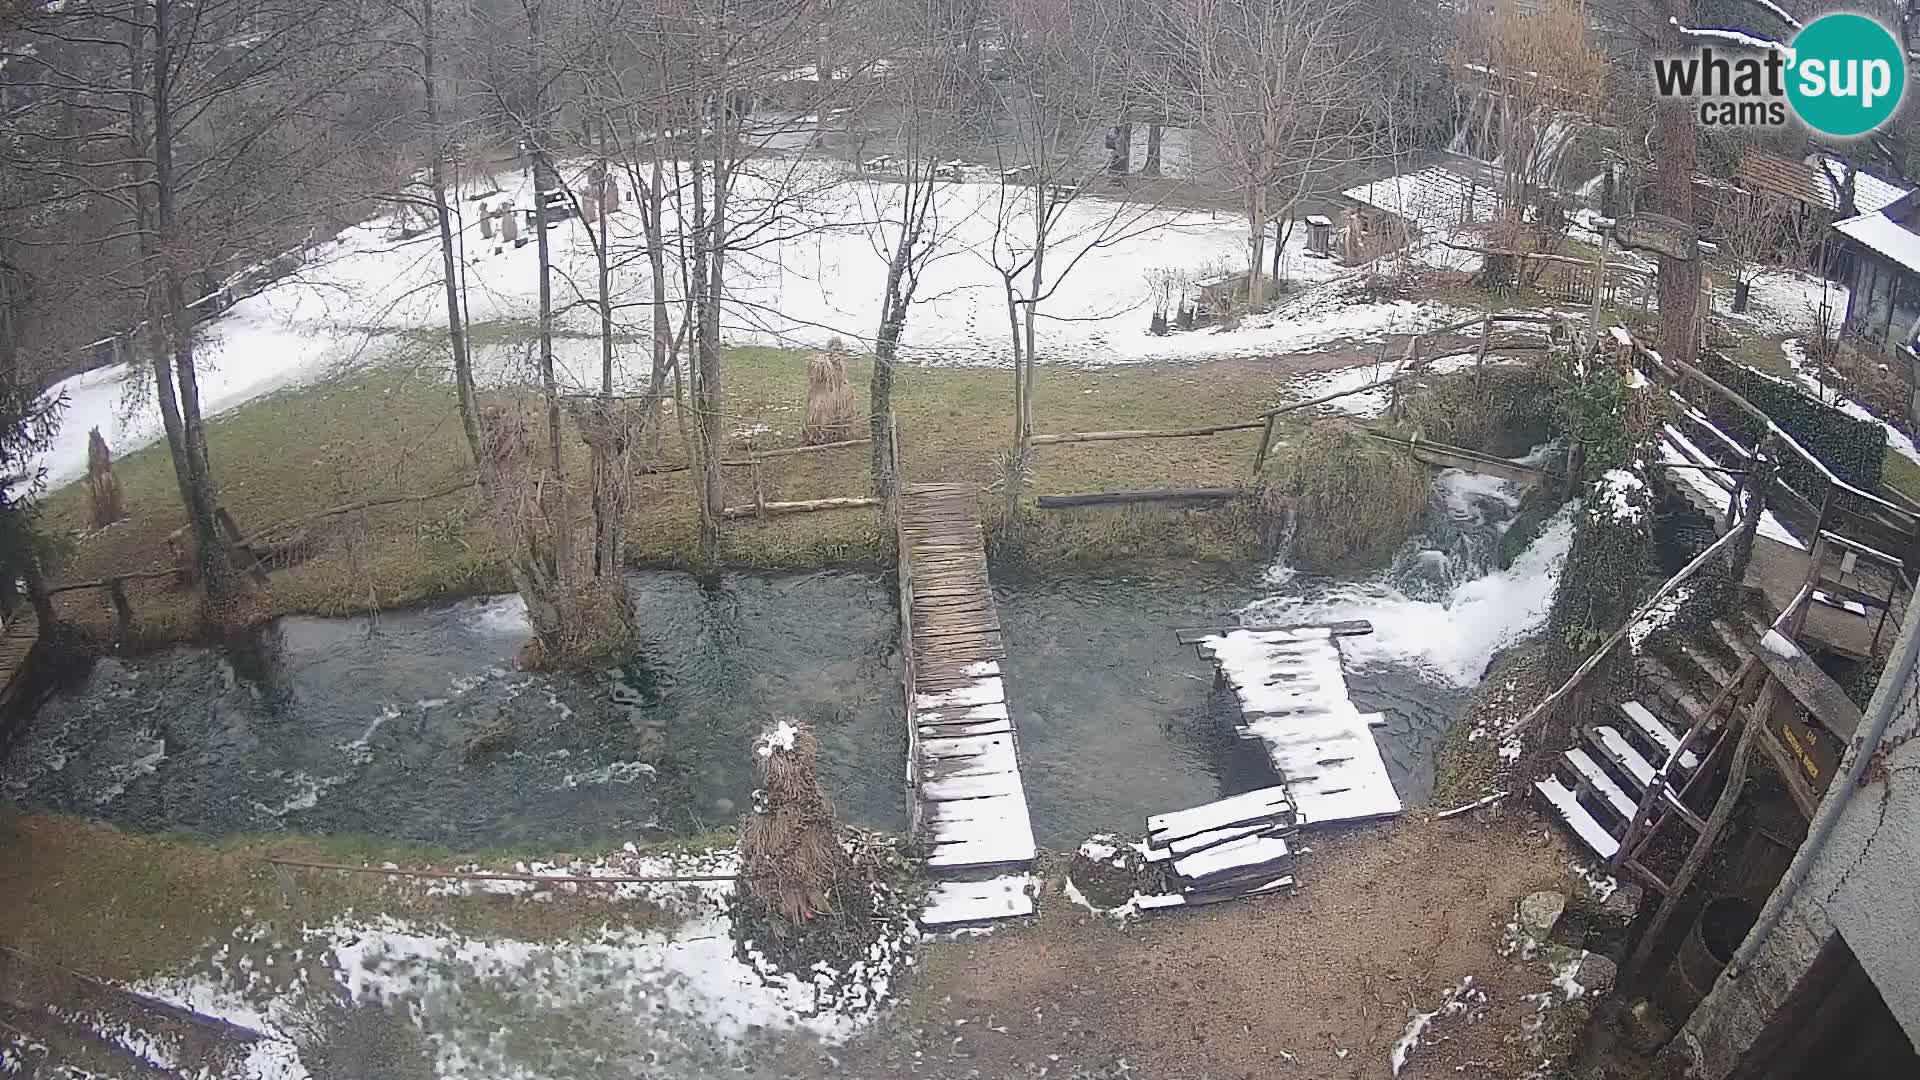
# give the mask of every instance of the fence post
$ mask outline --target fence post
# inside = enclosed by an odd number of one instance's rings
[[[133,613],[124,577],[114,576],[108,582],[109,597],[115,612],[115,645],[124,645],[130,640],[133,617]]]
[[[1263,471],[1265,461],[1269,453],[1277,421],[1277,414],[1270,414],[1265,418],[1265,423],[1256,452],[1253,468],[1253,475],[1256,480]]]
[[[756,518],[760,523],[766,521],[766,504],[763,465],[762,460],[756,452],[751,459],[751,468]]]

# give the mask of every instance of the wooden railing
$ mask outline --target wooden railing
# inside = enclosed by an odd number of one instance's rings
[[[764,464],[767,460],[871,445],[870,437],[805,446],[749,451],[747,458],[724,460],[720,463],[723,468],[750,468],[753,500],[748,504],[724,507],[720,513],[727,519],[752,518],[764,522],[769,516],[837,509],[879,506],[879,500],[871,496],[831,497],[806,500],[772,501],[768,500]]]

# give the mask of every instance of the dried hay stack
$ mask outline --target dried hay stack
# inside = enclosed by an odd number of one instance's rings
[[[1315,423],[1285,451],[1271,458],[1261,479],[1261,499],[1268,522],[1278,522],[1291,513],[1294,523],[1293,566],[1313,572],[1339,572],[1385,565],[1421,521],[1432,486],[1426,467],[1406,453],[1373,443],[1362,430],[1343,420],[1325,420]]]
[[[838,923],[867,915],[862,889],[853,879],[853,868],[829,799],[818,780],[816,766],[817,744],[808,726],[783,719],[764,732],[755,744],[756,804],[744,823],[740,840],[742,900],[768,923],[775,937],[784,937],[826,923]]]
[[[853,439],[857,418],[853,394],[847,377],[844,347],[838,337],[830,340],[825,352],[813,354],[807,361],[806,414],[802,434],[803,445],[815,445]]]
[[[99,528],[109,525],[125,516],[122,489],[113,470],[110,451],[99,429],[95,427],[89,431],[87,481],[92,506],[94,527]]]

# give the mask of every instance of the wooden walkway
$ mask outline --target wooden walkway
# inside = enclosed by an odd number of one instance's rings
[[[23,607],[5,625],[4,631],[0,631],[0,730],[4,730],[7,711],[13,708],[20,693],[29,681],[31,665],[39,642],[40,630],[36,615],[32,609]]]
[[[987,571],[977,489],[970,485],[930,484],[903,487],[898,504],[900,601],[907,643],[904,677],[909,716],[909,775],[912,834],[926,850],[933,888],[921,921],[930,926],[961,924],[1030,913],[1033,907],[1028,874],[1035,848],[1000,664],[1005,652]]]
[[[1220,682],[1231,687],[1241,706],[1240,737],[1260,741],[1293,807],[1295,824],[1308,827],[1397,815],[1403,809],[1370,729],[1381,721],[1379,714],[1360,712],[1348,696],[1336,638],[1371,631],[1370,623],[1357,622],[1323,626],[1226,629],[1192,639],[1201,655],[1214,661]]]

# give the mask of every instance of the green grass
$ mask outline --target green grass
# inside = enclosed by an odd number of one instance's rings
[[[319,925],[356,910],[380,912],[421,926],[465,934],[498,935],[536,941],[566,939],[605,924],[637,928],[671,925],[674,918],[645,903],[615,902],[611,888],[556,893],[539,901],[499,894],[427,896],[427,881],[307,869],[273,870],[266,857],[372,865],[388,862],[410,868],[467,866],[512,871],[515,859],[508,853],[456,854],[421,845],[366,838],[240,836],[218,840],[134,834],[60,815],[28,813],[0,809],[0,918],[9,945],[97,976],[128,979],[181,968],[204,958],[209,942],[225,940],[238,928],[262,922],[290,927],[294,938],[301,923]],[[712,834],[641,849],[666,854],[732,844],[731,835]]]
[[[431,490],[468,475],[467,453],[450,387],[439,375],[435,335],[420,333],[364,368],[263,398],[208,423],[208,445],[222,502],[248,532],[360,498]],[[470,493],[334,517],[318,527],[320,554],[272,576],[271,613],[342,614],[511,588],[480,506]],[[1036,426],[1042,431],[1178,427],[1252,416],[1275,396],[1276,378],[1261,364],[1126,367],[1102,372],[1042,369],[1036,392]],[[996,484],[1011,433],[1011,374],[1002,370],[904,368],[898,377],[896,404],[907,480]],[[171,566],[167,537],[185,524],[172,467],[162,443],[116,461],[129,517],[89,536],[85,490],[76,484],[47,497],[47,522],[56,532],[74,537],[56,583]],[[1029,492],[1078,492],[1120,487],[1228,485],[1249,473],[1257,431],[1216,437],[1065,445],[1038,449]],[[717,561],[726,566],[769,569],[871,564],[891,560],[891,548],[872,511],[844,510],[729,523]],[[790,349],[731,349],[725,371],[730,451],[796,445],[804,410],[804,354]],[[1040,519],[1035,531],[1050,543],[1021,545],[1034,561],[1121,557],[1135,537],[1145,555],[1244,555],[1219,528],[1191,528],[1186,514],[1171,514],[1172,528],[1145,515],[1113,513]],[[641,566],[683,566],[695,557],[697,521],[689,473],[636,478],[628,530],[629,560]],[[788,500],[867,494],[869,457],[865,446],[767,462],[767,497]],[[137,638],[158,643],[192,636],[193,597],[166,581],[133,584]],[[112,620],[102,589],[60,596],[61,616],[100,630]],[[749,470],[727,470],[728,504],[752,502]],[[668,420],[660,454],[663,464],[685,460],[676,423]],[[570,437],[569,483],[584,488],[586,447]],[[487,340],[513,340],[526,328],[512,324],[477,328]],[[868,363],[855,359],[849,374],[864,405]]]

